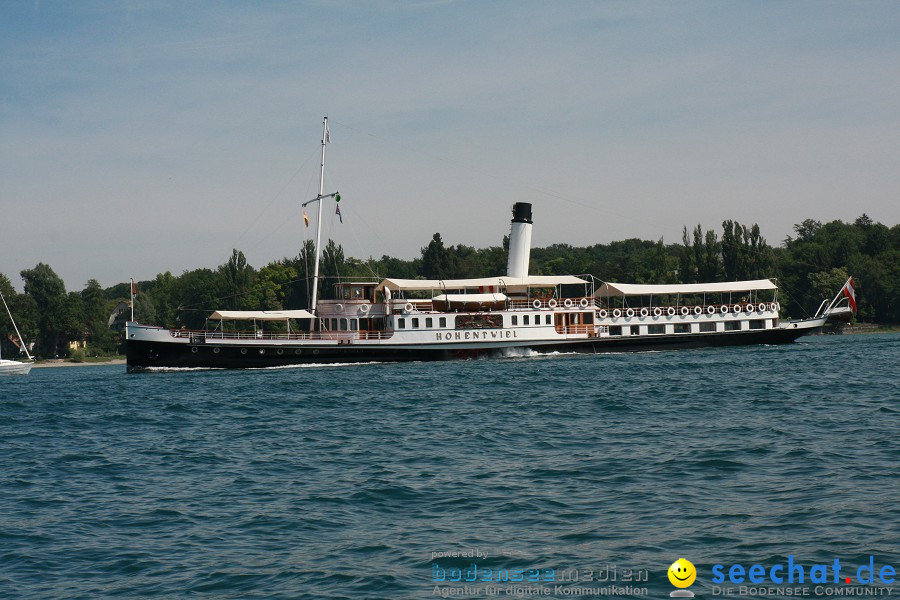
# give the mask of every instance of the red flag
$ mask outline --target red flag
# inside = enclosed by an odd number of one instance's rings
[[[857,311],[857,306],[856,302],[855,291],[853,285],[852,276],[846,283],[842,290],[843,293],[848,299],[850,306],[854,313],[858,312]]]

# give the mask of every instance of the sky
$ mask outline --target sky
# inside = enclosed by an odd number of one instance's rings
[[[91,277],[106,286],[225,263],[236,247],[255,268],[296,253],[315,228],[303,224],[301,204],[317,194],[323,116],[330,118],[324,193],[341,192],[342,224],[330,199],[323,204],[323,236],[341,244],[348,256],[415,258],[437,231],[448,245],[498,246],[509,230],[510,206],[519,200],[534,204],[533,245],[606,243],[632,237],[678,243],[684,225],[720,230],[723,219],[758,225],[770,243],[777,246],[804,219],[852,221],[863,213],[889,226],[900,223],[900,10],[898,2],[796,2],[440,1],[156,2],[0,2],[0,270],[21,290],[20,271],[47,262],[64,280],[68,290],[81,290]]]

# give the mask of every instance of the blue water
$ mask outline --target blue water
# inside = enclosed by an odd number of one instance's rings
[[[34,369],[28,378],[0,379],[0,598],[182,597],[251,598],[431,598],[439,574],[457,569],[574,569],[583,573],[614,567],[618,586],[625,570],[648,573],[646,598],[668,598],[667,567],[681,555],[691,560],[700,572],[692,589],[700,597],[713,597],[712,565],[785,563],[789,554],[807,567],[839,558],[848,575],[874,557],[875,566],[900,564],[900,339],[898,335],[808,337],[793,345],[629,354],[531,356],[424,364],[372,364],[237,372],[203,371],[126,375],[123,366]],[[433,558],[432,553],[474,550],[488,553],[488,558]]]

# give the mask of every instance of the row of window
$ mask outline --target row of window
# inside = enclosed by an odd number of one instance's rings
[[[424,318],[424,328],[433,328],[434,319],[431,317]],[[416,317],[410,318],[411,324],[411,328],[420,328],[420,318]],[[446,317],[438,317],[438,328],[447,328],[447,322]],[[399,318],[397,327],[400,329],[406,329],[406,318]]]
[[[358,320],[354,318],[355,319],[339,318],[341,319],[333,318],[330,321],[330,331],[356,331],[358,328]],[[327,323],[327,319],[323,321]]]
[[[672,333],[678,334],[697,333],[713,333],[717,331],[717,322],[702,322],[700,323],[677,323],[673,325]],[[739,331],[743,329],[742,323],[747,323],[746,329],[753,330],[760,330],[765,328],[765,320],[759,320],[739,321],[735,320],[722,322],[724,326],[724,331]],[[623,330],[632,336],[641,335],[641,325],[632,325],[630,326],[609,326],[609,336],[619,336],[624,335]],[[666,324],[652,324],[646,326],[645,335],[662,335],[666,333]]]
[[[530,325],[531,315],[522,315],[522,325],[526,326]],[[533,314],[533,325],[541,325],[541,314]],[[545,314],[544,325],[552,325],[552,314]],[[511,326],[518,326],[518,315],[511,315]]]
[[[397,329],[407,329],[407,319],[411,329],[419,329],[424,321],[424,328],[429,329],[434,327],[434,319],[430,317],[419,318],[421,317],[404,318],[400,317],[397,322]],[[531,315],[527,314],[525,315],[511,315],[511,326],[519,326],[519,316],[522,317],[522,326],[535,325],[541,325],[541,315],[537,314]],[[437,320],[439,328],[447,328],[447,321],[445,317],[439,317]],[[548,325],[552,325],[552,314],[544,314],[543,324]],[[458,323],[456,328],[465,328]],[[502,327],[498,320],[496,327]]]

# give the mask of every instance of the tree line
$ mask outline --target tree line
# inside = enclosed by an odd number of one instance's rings
[[[698,226],[683,229],[681,243],[632,239],[582,247],[560,244],[532,249],[530,271],[532,275],[591,274],[606,281],[663,284],[777,278],[787,316],[800,317],[817,308],[822,299],[833,297],[852,273],[856,287],[860,321],[900,324],[900,224],[889,228],[863,214],[851,224],[836,220],[825,224],[810,218],[794,226],[794,233],[775,248],[767,243],[756,224],[749,227],[728,219],[722,223],[721,233]],[[180,275],[161,273],[151,280],[138,282],[134,316],[139,322],[175,328],[201,328],[212,310],[278,310],[310,307],[315,246],[308,239],[297,256],[276,260],[258,269],[248,264],[243,252],[235,249],[222,266],[185,271]],[[49,265],[41,263],[20,273],[25,293],[17,294],[8,277],[0,273],[0,289],[11,308],[24,338],[34,343],[37,356],[48,357],[67,355],[69,342],[87,340],[90,354],[113,354],[121,344],[121,334],[109,326],[113,311],[130,300],[130,282],[104,288],[92,278],[80,292],[67,291],[62,280]],[[478,249],[464,245],[447,245],[436,232],[417,258],[407,260],[386,256],[364,260],[346,256],[341,246],[330,239],[321,252],[319,298],[329,298],[337,281],[378,279],[383,277],[440,279],[484,277],[505,273],[509,240],[505,236],[500,245]],[[13,328],[6,314],[0,314],[4,356],[15,350]]]

